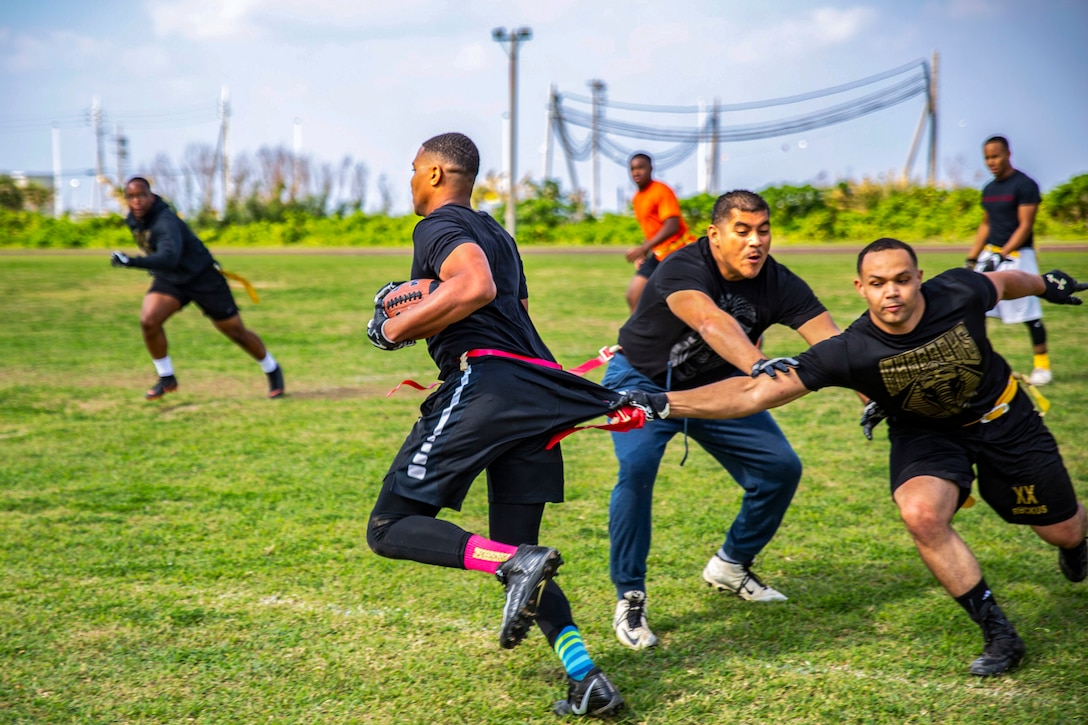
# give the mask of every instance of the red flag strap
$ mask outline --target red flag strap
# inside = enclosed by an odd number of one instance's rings
[[[429,385],[425,386],[411,379],[404,380],[386,394],[386,397],[390,397],[402,387],[405,386],[411,387],[417,390],[425,391],[435,387],[441,384],[441,381],[437,381]]]
[[[461,370],[466,369],[468,359],[489,356],[494,356],[517,360],[554,369],[563,369],[561,365],[551,361],[530,357],[495,349],[474,349],[461,354]],[[621,349],[620,345],[603,346],[596,356],[567,371],[572,374],[582,376],[587,372],[609,362]],[[406,385],[420,391],[426,391],[440,384],[439,381],[425,387],[417,382],[409,379],[403,381],[387,393],[387,398]]]
[[[587,429],[599,429],[609,431],[624,432],[643,427],[646,421],[644,412],[632,406],[626,406],[615,411],[609,416],[607,424],[602,424],[572,427],[554,434],[546,446],[546,450],[550,450],[563,439],[576,432]]]
[[[619,345],[604,346],[598,351],[598,355],[573,368],[569,369],[568,372],[582,377],[587,372],[609,362],[614,357],[615,353],[622,349]]]

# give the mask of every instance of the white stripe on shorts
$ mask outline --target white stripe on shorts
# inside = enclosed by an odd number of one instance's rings
[[[472,369],[472,365],[466,365],[458,385],[452,397],[449,405],[443,410],[433,431],[424,441],[419,450],[413,457],[407,471],[409,477],[419,480],[423,480],[427,472],[426,466],[428,459],[428,455],[432,449],[433,444],[442,433],[454,408],[460,403],[462,391],[468,383]]]

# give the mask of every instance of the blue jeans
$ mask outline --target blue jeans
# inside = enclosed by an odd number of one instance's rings
[[[798,486],[802,470],[801,462],[769,413],[764,412],[733,420],[687,419],[687,435],[696,441],[722,465],[744,490],[740,510],[729,529],[721,550],[733,561],[750,562],[769,543],[779,526]],[[653,488],[659,466],[668,443],[676,434],[684,431],[684,419],[651,421],[641,429],[612,434],[615,453],[619,463],[618,481],[612,491],[609,511],[610,573],[619,599],[628,590],[645,590],[646,564],[651,541]],[[614,390],[638,389],[654,392],[665,392],[662,388],[633,368],[622,354],[617,354],[609,364],[601,384]]]

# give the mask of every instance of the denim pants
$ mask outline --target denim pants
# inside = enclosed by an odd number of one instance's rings
[[[761,413],[734,420],[687,419],[687,435],[698,443],[722,465],[744,490],[741,506],[726,535],[722,549],[731,560],[749,563],[770,541],[780,525],[799,483],[802,469],[800,460],[769,413]],[[619,463],[618,480],[612,491],[609,510],[610,574],[619,599],[628,590],[645,590],[646,566],[651,541],[653,488],[659,466],[668,442],[686,426],[683,419],[652,420],[642,428],[612,435],[615,453]],[[653,392],[665,392],[662,388],[633,368],[622,354],[617,354],[610,362],[601,384],[614,390],[637,389]]]

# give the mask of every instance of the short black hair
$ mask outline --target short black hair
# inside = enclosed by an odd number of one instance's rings
[[[130,184],[135,183],[143,183],[147,188],[149,192],[151,189],[151,185],[149,181],[144,177],[140,176],[132,176],[125,182],[124,187],[126,187]]]
[[[653,164],[652,159],[648,153],[642,152],[636,152],[629,157],[628,164],[629,166],[635,160],[640,158],[645,160],[652,168]]]
[[[448,164],[445,169],[447,172],[464,174],[471,181],[475,180],[479,170],[480,158],[478,148],[470,138],[462,133],[451,132],[434,136],[423,143],[422,148],[428,153],[432,153],[442,158]]]
[[[770,209],[768,204],[759,194],[746,190],[733,190],[718,197],[714,205],[712,213],[712,223],[717,224],[726,220],[734,209],[743,212],[759,212],[766,211],[770,216]]]
[[[983,145],[984,147],[992,143],[997,143],[1003,146],[1006,151],[1010,151],[1010,146],[1008,141],[1006,137],[1000,135],[996,135],[989,138],[985,141]]]
[[[870,243],[859,252],[857,259],[857,272],[860,276],[863,260],[868,254],[873,253],[892,250],[905,250],[909,255],[915,267],[919,266],[916,253],[910,245],[904,242],[893,238],[885,237],[876,240]]]

